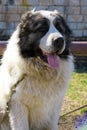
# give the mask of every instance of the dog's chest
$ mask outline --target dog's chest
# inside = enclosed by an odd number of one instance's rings
[[[19,100],[23,105],[27,106],[27,107],[29,111],[29,117],[34,125],[37,120],[37,119],[43,121],[45,119],[49,120],[48,119],[49,117],[48,115],[50,112],[51,114],[54,109],[54,107],[56,108],[58,100],[58,93],[55,93],[56,89],[56,83],[49,83],[51,84],[47,83],[43,82],[43,83],[39,81],[39,82],[36,80],[32,81],[27,78],[25,80],[21,82],[17,88],[16,93],[15,93],[13,98],[16,100]],[[34,120],[35,122],[33,122]]]
[[[34,103],[35,106],[35,104],[40,105],[40,102],[42,105],[44,101],[45,102],[47,100],[49,100],[55,96],[55,97],[58,96],[58,93],[56,93],[57,91],[55,90],[58,90],[57,83],[53,81],[49,82],[42,81],[35,79],[32,80],[28,78],[26,78],[17,86],[16,93],[17,97],[26,104],[31,106],[33,105],[29,105]]]
[[[54,103],[58,101],[60,88],[58,85],[59,84],[54,81],[54,80],[52,81],[51,79],[51,82],[42,81],[35,79],[33,79],[33,80],[27,77],[17,86],[16,93],[14,94],[14,98],[17,100],[21,100],[19,101],[28,106],[28,108],[34,110],[32,109],[38,108],[42,109],[48,107],[50,107],[52,104],[52,107]]]

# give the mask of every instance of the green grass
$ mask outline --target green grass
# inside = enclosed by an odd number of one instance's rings
[[[72,76],[69,86],[66,96],[64,101],[63,108],[62,112],[63,114],[73,110],[82,106],[86,104],[87,104],[87,73],[80,73],[74,72],[72,75]],[[87,107],[85,108],[84,108],[76,112],[75,114],[80,114],[86,111],[87,111]]]
[[[87,73],[73,73],[70,83],[67,95],[69,97],[73,100],[73,99],[77,100],[76,99],[80,101],[81,99],[85,100],[83,101],[87,103],[87,99],[83,99],[85,95],[86,97],[87,95]]]

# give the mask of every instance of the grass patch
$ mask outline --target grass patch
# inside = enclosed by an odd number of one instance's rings
[[[66,96],[64,100],[63,106],[62,109],[62,114],[64,114],[75,109],[80,107],[86,104],[87,104],[87,73],[78,73],[74,72],[72,75],[72,76],[69,86]],[[75,112],[74,114],[80,114],[86,111],[87,111],[87,108],[84,108],[80,110]]]
[[[81,99],[84,100],[84,103],[87,103],[87,100],[82,98],[84,98],[84,96],[87,96],[87,73],[73,73],[71,81],[69,87],[67,94],[67,96],[73,100],[73,99],[77,100],[76,99],[79,101],[81,101]]]

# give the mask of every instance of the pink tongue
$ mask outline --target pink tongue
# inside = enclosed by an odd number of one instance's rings
[[[48,63],[50,66],[51,67],[55,69],[58,68],[59,64],[58,58],[56,54],[47,54],[47,59]]]

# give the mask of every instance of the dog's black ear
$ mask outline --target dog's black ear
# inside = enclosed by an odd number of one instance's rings
[[[19,28],[19,36],[21,44],[23,44],[27,42],[28,38],[28,36],[30,32],[29,26],[30,26],[29,20],[31,16],[31,12],[27,12],[29,13],[25,13],[22,17],[20,21]]]
[[[20,47],[20,51],[23,57],[26,57],[33,56],[33,50],[32,52],[33,47],[31,46],[34,44],[31,44],[30,33],[31,33],[32,19],[33,19],[32,16],[32,12],[29,11],[23,15],[20,21],[19,28],[19,40],[18,44]]]
[[[47,23],[42,16],[38,13],[34,13],[34,11],[30,11],[26,13],[22,16],[22,17],[20,21],[19,28],[19,40],[18,44],[20,49],[20,51],[23,57],[30,58],[28,57],[33,57],[35,54],[34,53],[37,48],[38,47],[40,38],[45,34],[43,33],[46,33],[44,28],[43,28],[45,26],[47,26],[47,30],[48,28]],[[44,26],[42,27],[42,24]],[[42,34],[41,32],[42,30]]]

